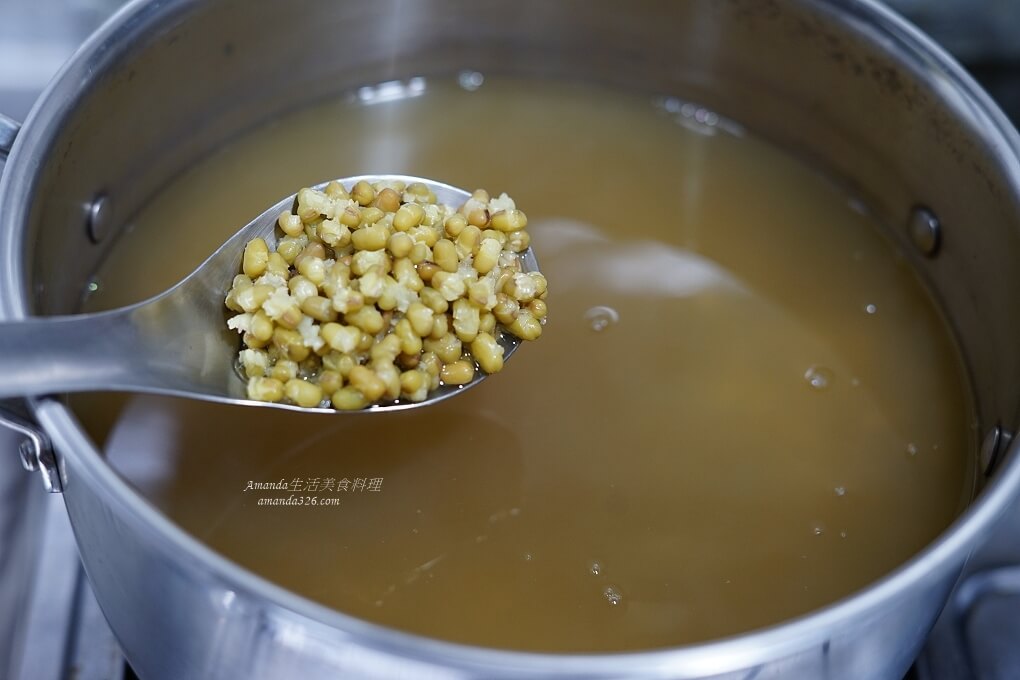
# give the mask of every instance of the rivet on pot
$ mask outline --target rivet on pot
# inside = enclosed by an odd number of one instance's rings
[[[97,194],[90,204],[87,207],[87,230],[89,238],[94,243],[98,244],[108,235],[112,224],[112,212],[109,198],[103,194]]]
[[[927,257],[932,258],[936,256],[941,244],[941,226],[939,220],[931,210],[922,206],[917,206],[912,210],[908,224],[909,235],[914,245],[920,253]]]
[[[1003,429],[1000,425],[996,424],[986,435],[981,445],[979,462],[983,473],[987,476],[993,472],[1002,455],[1003,451],[1008,447],[1012,440],[1013,436],[1011,432]]]

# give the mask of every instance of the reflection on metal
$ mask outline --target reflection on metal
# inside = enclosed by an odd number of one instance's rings
[[[979,459],[982,471],[987,476],[992,474],[1005,451],[1013,440],[1013,433],[996,424],[986,435],[981,446]]]
[[[1007,566],[975,571],[963,580],[957,588],[924,655],[918,660],[918,677],[924,680],[1014,680],[1020,659],[1020,629],[1015,625],[1017,609],[1020,604],[1020,566]]]
[[[1020,23],[1020,3],[1010,0],[885,0],[886,4],[904,15],[959,59],[966,61],[1008,60],[1020,58],[1020,42],[1016,38],[1017,27]]]

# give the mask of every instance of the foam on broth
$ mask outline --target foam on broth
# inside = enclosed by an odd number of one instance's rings
[[[775,623],[846,596],[905,561],[947,526],[970,493],[972,436],[966,388],[954,344],[915,278],[849,197],[814,171],[760,140],[704,125],[647,99],[584,86],[488,80],[479,88],[429,80],[420,96],[371,103],[348,97],[291,115],[234,142],[172,183],[136,220],[98,276],[87,306],[96,309],[136,301],[177,281],[253,215],[302,186],[350,174],[396,172],[511,193],[530,217],[533,245],[550,282],[550,320],[540,341],[523,347],[502,372],[463,396],[420,411],[382,416],[308,416],[141,396],[86,395],[73,403],[120,473],[185,529],[238,563],[298,593],[370,621],[448,640],[526,650],[624,650],[690,643]],[[383,479],[379,491],[309,491],[310,479],[327,480]],[[244,491],[249,482],[294,481],[304,480],[303,491]],[[317,497],[319,505],[259,507],[257,499],[288,497]]]

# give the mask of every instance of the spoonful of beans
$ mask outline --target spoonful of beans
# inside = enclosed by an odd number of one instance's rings
[[[481,189],[472,193],[435,181],[410,176],[372,175],[346,178],[303,189],[272,206],[231,237],[191,274],[161,295],[131,306],[94,314],[32,318],[0,324],[0,398],[86,391],[148,392],[228,403],[316,411],[387,411],[426,406],[462,392],[500,370],[522,341],[538,339],[546,314],[546,282],[531,251],[526,216],[506,193],[494,198]]]

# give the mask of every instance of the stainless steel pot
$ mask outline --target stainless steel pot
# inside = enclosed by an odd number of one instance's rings
[[[975,387],[979,435],[1016,425],[1020,403],[1020,299],[1020,140],[1003,116],[962,70],[930,41],[871,0],[660,0],[639,0],[625,4],[530,0],[333,1],[158,0],[132,3],[95,34],[54,81],[15,138],[0,187],[0,319],[71,311],[117,229],[175,174],[241,131],[294,107],[355,86],[404,77],[470,69],[551,78],[583,79],[701,102],[804,156],[851,185],[889,227],[889,236],[930,286],[958,335]],[[1020,489],[1020,460],[1004,435],[987,437],[983,463],[995,471],[975,502],[940,538],[909,563],[857,595],[792,622],[711,644],[629,654],[564,656],[514,653],[447,644],[373,626],[295,596],[230,563],[185,534],[129,488],[105,463],[70,411],[58,399],[39,399],[30,405],[43,432],[21,420],[33,439],[25,452],[64,496],[93,588],[132,665],[145,680],[363,677],[466,678],[899,678],[913,660],[965,560]],[[0,119],[0,149],[6,150],[17,126]]]

